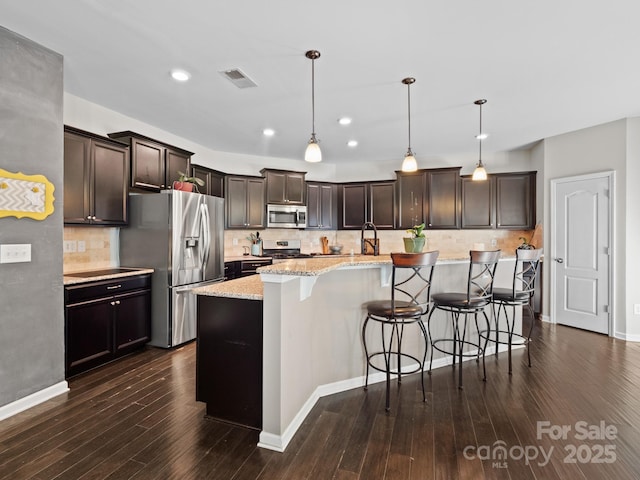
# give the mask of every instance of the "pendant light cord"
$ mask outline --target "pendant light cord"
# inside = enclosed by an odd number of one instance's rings
[[[482,103],[479,104],[480,109],[479,118],[479,129],[480,127],[479,134],[479,163],[481,166],[482,162],[481,154],[482,150]]]
[[[315,138],[315,60],[316,59],[312,58],[312,137]]]
[[[411,151],[411,112],[410,91],[410,83],[407,84],[408,92],[408,150]]]

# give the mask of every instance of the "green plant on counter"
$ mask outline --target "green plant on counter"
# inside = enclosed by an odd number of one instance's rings
[[[425,227],[425,223],[423,223],[419,225],[414,225],[414,226],[406,230],[406,232],[411,234],[412,238],[421,238],[425,237],[424,233],[423,231]]]

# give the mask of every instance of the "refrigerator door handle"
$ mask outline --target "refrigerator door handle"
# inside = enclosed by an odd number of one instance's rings
[[[206,203],[202,203],[200,208],[201,212],[201,224],[203,240],[202,270],[204,276],[209,259],[211,245],[210,218],[208,207]]]

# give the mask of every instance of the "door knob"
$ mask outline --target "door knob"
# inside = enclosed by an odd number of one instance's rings
[[[555,261],[558,263],[563,263],[563,259],[561,258],[555,258]]]

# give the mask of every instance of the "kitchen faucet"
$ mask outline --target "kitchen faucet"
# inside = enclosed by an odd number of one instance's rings
[[[379,244],[377,236],[377,229],[375,225],[371,222],[365,222],[361,228],[361,254],[366,254],[368,244],[370,246],[374,256],[379,255]],[[373,239],[369,238],[365,239],[364,234],[365,230],[370,227],[374,230],[374,235]]]

